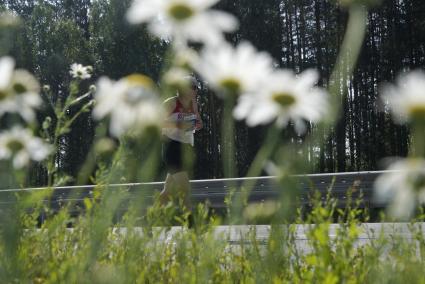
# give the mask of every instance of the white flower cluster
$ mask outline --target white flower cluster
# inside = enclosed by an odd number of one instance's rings
[[[267,82],[259,92],[239,97],[239,103],[234,111],[234,116],[238,119],[246,118],[247,125],[253,126],[271,122],[276,119],[277,126],[286,127],[290,121],[294,121],[295,130],[300,134],[306,132],[306,121],[316,122],[320,121],[325,114],[328,108],[327,95],[323,89],[314,87],[318,79],[318,74],[312,70],[305,71],[298,77],[289,70],[279,70],[269,75]]]
[[[30,161],[41,161],[45,159],[50,154],[51,150],[50,145],[45,144],[42,139],[33,136],[31,132],[27,129],[21,127],[16,126],[10,130],[0,132],[0,160],[8,160],[12,159],[14,168],[22,168],[28,165]]]
[[[127,14],[127,18],[129,22],[134,24],[141,23],[149,23],[150,32],[165,39],[171,39],[178,45],[186,45],[188,41],[199,42],[215,46],[221,43],[223,39],[222,32],[231,32],[237,28],[237,20],[232,16],[226,13],[208,9],[220,0],[135,0],[131,6]]]
[[[250,44],[244,41],[234,48],[224,41],[223,33],[234,31],[238,24],[234,17],[226,13],[209,9],[219,0],[135,0],[127,13],[127,19],[132,23],[148,23],[150,30],[155,34],[163,38],[169,38],[173,40],[177,58],[185,57],[180,54],[189,54],[187,42],[200,42],[204,44],[199,57],[191,55],[190,59],[175,65],[182,66],[188,66],[203,77],[208,84],[213,88],[220,97],[233,96],[238,96],[238,104],[234,112],[234,117],[241,120],[246,119],[248,125],[253,126],[269,123],[276,120],[278,126],[285,127],[289,121],[294,121],[297,132],[304,132],[306,121],[318,122],[327,112],[328,105],[325,91],[316,87],[317,75],[315,71],[310,70],[298,76],[291,71],[274,68],[272,58],[266,52],[259,52]],[[181,69],[171,69],[170,72],[180,72],[179,76],[167,73],[167,79],[183,78]]]
[[[83,64],[73,63],[70,68],[71,68],[69,72],[71,76],[75,79],[79,79],[83,80],[91,78],[91,73],[93,70],[94,69],[90,66],[85,66],[81,65]]]
[[[40,86],[36,78],[31,74],[25,70],[15,69],[15,62],[13,58],[9,57],[2,57],[0,60],[0,120],[7,114],[16,114],[23,118],[28,123],[34,122],[35,118],[35,110],[41,105],[42,101],[39,95],[40,90]],[[15,126],[10,130],[0,131],[0,160],[12,160],[12,163],[15,168],[22,168],[28,164],[30,160],[39,161],[44,160],[50,152],[50,147],[45,144],[40,138],[34,137],[30,131],[20,126]]]
[[[396,122],[403,123],[410,121],[413,119],[425,119],[425,72],[417,70],[406,74],[401,75],[397,80],[397,85],[386,85],[383,89],[383,94],[382,98],[384,103],[388,103],[394,119]]]
[[[411,217],[417,205],[425,204],[425,157],[408,157],[395,162],[388,167],[389,172],[379,177],[375,184],[375,194],[378,201],[389,202],[389,214],[394,217],[400,219],[406,219]],[[382,97],[383,103],[388,105],[395,122],[402,124],[403,123],[412,122],[421,123],[425,132],[425,72],[417,70],[402,75],[398,77],[396,85],[387,84],[382,90]]]
[[[18,113],[22,118],[28,122],[33,122],[35,118],[35,109],[41,105],[42,101],[39,95],[40,87],[38,82],[32,74],[24,70],[18,69],[15,70],[15,61],[10,57],[1,57],[0,62],[0,118],[7,113]]]
[[[425,160],[418,158],[411,158],[407,159],[401,159],[395,162],[388,168],[389,172],[380,176],[376,181],[375,185],[377,189],[376,194],[376,199],[381,202],[389,203],[389,211],[392,216],[401,219],[406,219],[410,217],[417,205],[425,204]]]
[[[110,119],[110,131],[112,135],[119,137],[129,131],[141,132],[149,126],[157,127],[163,121],[164,115],[162,108],[162,104],[157,93],[153,82],[146,76],[136,74],[125,77],[118,81],[114,81],[106,77],[102,77],[99,81],[95,95],[96,103],[93,114],[96,119],[101,119],[109,115]]]

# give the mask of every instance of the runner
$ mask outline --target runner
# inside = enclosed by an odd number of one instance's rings
[[[182,198],[185,209],[191,212],[191,191],[189,179],[189,173],[192,168],[194,156],[193,154],[194,138],[194,132],[202,128],[202,123],[198,109],[196,98],[197,92],[197,84],[195,79],[191,79],[191,87],[184,90],[180,90],[175,97],[171,97],[164,102],[165,109],[167,110],[169,115],[166,121],[165,129],[163,128],[164,143],[162,149],[162,157],[167,169],[167,174],[163,190],[160,194],[160,201],[162,205],[174,200]]]

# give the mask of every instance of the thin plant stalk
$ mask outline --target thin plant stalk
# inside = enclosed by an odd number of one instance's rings
[[[413,121],[412,130],[412,143],[411,147],[410,156],[418,158],[425,158],[425,119],[416,119]]]
[[[224,100],[223,114],[222,127],[222,135],[221,148],[223,165],[224,177],[227,178],[232,178],[236,176],[235,153],[235,125],[234,120],[232,115],[232,111],[235,104],[235,98],[232,96],[227,96]]]
[[[364,5],[354,4],[349,9],[347,27],[337,60],[329,81],[328,90],[330,94],[330,106],[327,118],[317,125],[317,130],[310,136],[306,139],[305,144],[314,144],[329,136],[333,126],[341,114],[341,103],[347,94],[347,82],[353,73],[359,57],[366,33],[368,11]]]
[[[266,162],[270,157],[281,140],[281,129],[275,124],[269,128],[266,138],[262,146],[256,155],[247,172],[246,177],[256,177],[260,175],[263,169]],[[233,212],[237,215],[241,215],[243,206],[247,200],[245,200],[249,195],[253,189],[256,181],[251,179],[245,179],[241,185],[241,189],[242,193],[235,199],[233,207]]]

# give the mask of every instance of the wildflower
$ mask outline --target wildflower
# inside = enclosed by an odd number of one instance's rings
[[[185,44],[189,41],[201,42],[207,44],[216,45],[223,40],[222,32],[230,32],[236,29],[237,25],[236,19],[232,16],[226,13],[208,9],[220,0],[207,0],[203,1],[197,0],[134,0],[131,6],[127,13],[127,19],[131,24],[149,23],[149,28],[153,34],[163,38],[171,38],[180,44]]]
[[[383,88],[383,97],[384,102],[388,102],[391,111],[396,122],[403,123],[417,119],[421,121],[425,120],[425,73],[422,71],[413,71],[409,73],[399,76],[397,80],[397,85],[388,85]]]
[[[96,85],[90,85],[89,88],[89,92],[91,93],[95,93],[97,89]]]
[[[170,69],[164,74],[164,81],[167,85],[171,87],[179,90],[183,89],[187,89],[191,87],[193,79],[192,78],[190,73],[185,69],[175,67]]]
[[[80,64],[75,63],[71,65],[70,75],[71,74],[73,78],[82,80],[91,78],[91,74],[90,74],[93,70],[94,69],[90,66],[84,66],[81,64]]]
[[[18,169],[26,166],[31,160],[36,161],[41,161],[47,158],[51,150],[50,145],[46,144],[39,137],[34,137],[30,131],[21,127],[15,127],[10,130],[5,131],[0,133],[0,160],[13,159],[13,166]]]
[[[154,84],[150,78],[139,74],[135,74],[126,77],[118,81],[113,81],[106,77],[102,77],[99,81],[95,95],[96,103],[93,113],[94,117],[100,119],[110,115],[110,130],[113,135],[118,137],[130,130],[141,131],[151,127],[159,127],[159,124],[162,123],[163,117],[162,105],[154,88]]]
[[[243,42],[235,48],[228,45],[223,45],[218,48],[204,50],[198,63],[195,67],[196,71],[215,89],[218,91],[218,95],[232,94],[233,95],[240,95],[249,92],[257,92],[261,84],[271,72],[272,68],[272,59],[266,52],[257,52],[253,46],[247,42]]]
[[[295,128],[298,133],[304,133],[306,129],[305,121],[317,122],[324,116],[328,108],[328,104],[325,91],[320,88],[314,86],[317,82],[318,76],[317,72],[310,70],[305,71],[297,77],[292,71],[286,70],[277,70],[270,76],[258,93],[244,95],[239,97],[238,103],[234,111],[234,117],[237,119],[246,119],[248,126],[255,126],[261,124],[266,124],[276,120],[278,127],[284,127],[293,120]]]
[[[48,84],[44,85],[43,84],[42,90],[47,93],[51,91],[51,89],[50,85],[46,85]]]
[[[40,86],[35,77],[26,70],[14,69],[15,63],[13,59],[9,57],[2,57],[0,61],[0,117],[6,113],[18,113],[28,122],[34,121],[35,117],[34,109],[41,105],[42,101],[39,95],[40,90]]]
[[[49,116],[47,116],[43,122],[42,125],[42,129],[47,130],[51,127],[52,123],[52,118]]]
[[[193,50],[194,49],[186,48],[179,48],[175,50],[175,55],[173,59],[173,64],[178,68],[186,69],[188,70],[192,70],[193,68],[197,63],[199,59],[198,53]]]
[[[409,158],[405,159],[402,159],[394,163],[388,168],[389,172],[382,175],[375,181],[375,197],[378,202],[389,202],[389,213],[394,217],[402,219],[405,219],[411,216],[418,204],[425,204],[425,160],[417,158]]]

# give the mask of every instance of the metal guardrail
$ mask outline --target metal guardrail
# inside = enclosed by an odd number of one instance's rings
[[[313,188],[324,195],[331,186],[331,196],[338,200],[338,206],[345,206],[347,199],[347,192],[351,188],[352,199],[361,198],[361,207],[368,208],[382,208],[383,204],[377,203],[373,198],[373,184],[375,180],[379,175],[389,171],[372,171],[368,172],[354,172],[323,174],[316,174],[300,175],[292,176],[297,180],[299,187],[299,200],[302,205],[309,205],[309,194]],[[275,177],[255,177],[251,178],[218,179],[198,180],[191,180],[192,194],[192,200],[194,204],[208,201],[211,208],[220,210],[226,207],[224,202],[230,191],[229,186],[230,183],[236,186],[236,192],[240,191],[240,187],[243,182],[250,182],[254,183],[253,189],[249,195],[248,202],[259,202],[267,200],[275,200],[279,198],[281,192],[285,190],[278,185]],[[83,186],[68,186],[48,188],[8,189],[0,190],[0,207],[15,202],[14,194],[18,192],[23,194],[28,193],[33,193],[40,190],[51,190],[53,191],[49,201],[52,207],[58,207],[69,202],[82,203],[84,198],[93,198],[95,185],[85,185]],[[155,192],[161,191],[163,187],[163,182],[153,182],[149,183],[140,183],[112,184],[107,187],[111,189],[125,191],[129,199],[143,194],[146,200],[151,200]]]

